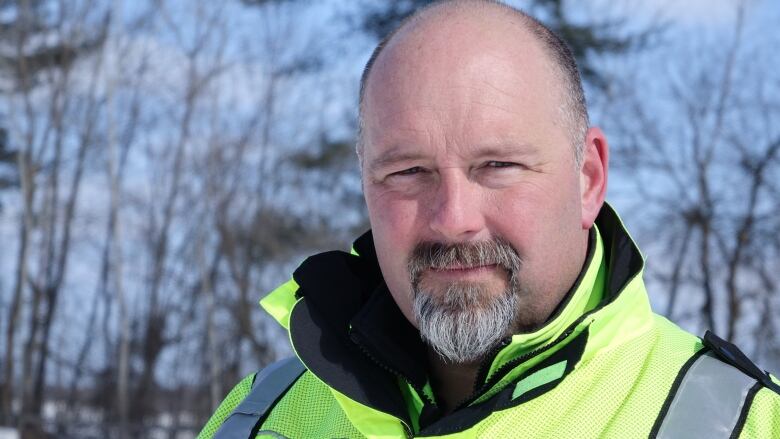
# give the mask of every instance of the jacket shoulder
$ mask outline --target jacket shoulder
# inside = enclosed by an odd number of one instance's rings
[[[707,331],[703,338],[704,345],[711,350],[716,357],[723,362],[735,367],[748,376],[754,379],[762,386],[775,393],[780,397],[780,384],[768,372],[764,371],[760,368],[751,360],[735,345],[727,341],[722,339],[711,332]]]
[[[253,373],[248,375],[237,384],[233,388],[223,400],[197,436],[197,439],[209,439],[213,437],[225,420],[230,414],[246,397],[250,393],[256,373]]]
[[[295,356],[277,361],[255,374],[248,376],[231,391],[209,421],[199,437],[210,438],[222,438],[249,437],[277,402],[298,379],[305,370],[304,364]]]
[[[704,344],[723,362],[735,367],[748,376],[756,380],[745,396],[741,412],[731,436],[735,438],[775,438],[780,437],[780,379],[761,369],[754,363],[734,345],[707,331],[703,339]]]

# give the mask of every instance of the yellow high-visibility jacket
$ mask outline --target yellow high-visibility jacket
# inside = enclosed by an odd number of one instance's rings
[[[378,267],[370,232],[355,241],[352,253],[329,252],[310,257],[294,272],[293,279],[267,295],[260,303],[288,331],[300,368],[282,379],[249,375],[230,392],[198,437],[381,438],[415,437],[562,438],[638,438],[643,437],[780,438],[780,388],[774,378],[759,370],[732,345],[709,334],[703,341],[651,311],[642,276],[645,261],[611,206],[605,205],[591,231],[588,256],[579,278],[551,318],[537,331],[509,336],[483,361],[472,396],[448,415],[439,409],[426,372],[424,347],[415,328],[403,316],[387,290]]]

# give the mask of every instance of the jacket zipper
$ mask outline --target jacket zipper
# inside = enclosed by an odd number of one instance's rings
[[[403,374],[381,362],[365,348],[363,346],[359,341],[359,336],[351,332],[350,337],[354,344],[358,346],[361,351],[376,364],[382,369],[410,384],[413,388],[424,401],[424,404],[429,404],[435,407],[437,407],[434,401],[430,400],[422,389],[415,386],[410,379]],[[413,438],[413,433],[411,428],[405,420],[399,419],[404,427],[408,438]]]
[[[457,404],[453,410],[453,412],[468,405],[480,392],[481,388],[479,383],[482,381],[484,375],[486,375],[493,360],[500,350],[507,346],[510,343],[511,337],[507,337],[491,349],[486,358],[480,365],[474,383],[472,387],[473,391],[469,396]]]
[[[500,343],[493,347],[486,357],[484,361],[480,364],[473,387],[473,389],[478,389],[481,383],[485,381],[487,377],[486,376],[493,361],[500,350],[507,346],[511,343],[511,337],[505,337]]]

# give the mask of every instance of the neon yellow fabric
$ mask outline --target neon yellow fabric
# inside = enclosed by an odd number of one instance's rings
[[[513,408],[495,413],[463,433],[445,436],[454,438],[489,437],[515,437],[519,438],[560,437],[594,438],[603,437],[646,437],[680,367],[701,346],[696,338],[684,333],[663,319],[657,318],[652,330],[630,343],[616,347],[581,364],[557,387],[544,395]],[[339,401],[325,384],[306,372],[277,405],[262,428],[280,433],[288,437],[405,437],[401,423],[385,414],[387,431],[372,435],[370,431],[361,432],[359,427],[371,427],[377,412],[354,402],[348,410],[344,410],[344,405],[351,405],[349,398]]]
[[[326,386],[310,372],[305,372],[301,377],[277,404],[275,408],[264,423],[262,429],[281,433],[288,437],[315,438],[333,437],[332,432],[337,431],[344,437],[362,437],[361,433],[356,429],[345,415],[341,407],[336,401],[330,389]]]
[[[577,318],[596,307],[602,298],[605,278],[605,268],[603,262],[603,241],[597,227],[596,229],[596,243],[592,260],[578,287],[569,300],[567,305],[556,318],[546,324],[541,328],[531,333],[517,334],[512,336],[512,342],[498,353],[492,364],[488,376],[494,372],[510,360],[550,343],[557,339]]]
[[[656,417],[679,370],[688,358],[701,347],[697,339],[660,321],[652,329],[630,343],[620,345],[585,360],[554,389],[515,408],[495,413],[462,434],[443,436],[449,438],[494,437],[538,438],[636,438],[648,436]]]
[[[260,300],[260,306],[277,321],[280,325],[289,330],[289,319],[291,311],[296,301],[295,294],[299,287],[298,283],[293,279],[290,280],[281,285]]]
[[[582,358],[557,386],[536,397],[509,408],[494,411],[462,432],[437,437],[460,438],[486,437],[543,438],[610,438],[647,437],[680,369],[691,356],[702,347],[700,340],[662,317],[652,313],[640,271],[625,283],[620,294],[605,305],[604,286],[609,278],[605,262],[608,258],[599,233],[596,251],[579,287],[558,317],[537,332],[515,336],[509,346],[501,351],[490,367],[493,372],[519,355],[550,343],[588,311],[593,311],[580,321],[568,337],[573,338],[587,328],[588,338]],[[397,418],[361,404],[329,387],[308,370],[274,408],[262,428],[291,438],[304,437],[434,437],[420,435],[419,416],[423,401],[407,383],[399,383],[411,413],[412,425],[405,425]],[[740,438],[765,438],[780,437],[780,397],[766,388],[756,393]],[[475,406],[501,390],[530,378],[522,375],[556,351],[557,345],[519,364],[473,404]],[[297,284],[287,284],[271,293],[274,299],[263,299],[263,306],[283,324],[289,325]],[[213,431],[238,402],[234,389],[203,431]],[[200,438],[211,437],[202,432]]]
[[[778,395],[767,389],[760,389],[756,395],[741,433],[739,437],[743,439],[772,438],[780,438],[780,404],[778,401]]]
[[[331,389],[334,397],[344,412],[347,418],[361,434],[365,437],[380,439],[389,439],[393,438],[406,437],[410,428],[401,421],[393,416],[363,405],[336,391],[337,390]],[[329,433],[328,437],[332,437]]]
[[[487,378],[489,380],[490,376],[507,363],[520,356],[550,344],[563,334],[566,329],[585,313],[594,309],[603,298],[606,273],[604,258],[603,240],[599,231],[596,226],[596,242],[593,257],[580,283],[566,306],[557,317],[533,333],[513,335],[511,343],[500,351],[492,362]],[[556,350],[551,350],[537,355],[515,368],[507,374],[495,385],[473,403],[478,404],[488,399],[515,380],[526,371],[548,358]],[[575,337],[590,324],[592,318],[580,323],[569,337]]]
[[[255,373],[247,376],[236,385],[228,394],[218,407],[197,437],[197,439],[207,439],[213,437],[221,425],[239,403],[244,399],[251,389]]]

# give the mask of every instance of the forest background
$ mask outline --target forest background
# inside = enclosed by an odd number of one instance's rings
[[[259,298],[285,280],[306,255],[325,249],[348,249],[352,239],[368,227],[354,151],[358,82],[363,66],[378,39],[425,0],[329,0],[0,0],[0,424],[11,437],[193,437],[228,390],[242,377],[291,352],[285,334],[257,305]],[[605,1],[519,0],[508,3],[525,8],[557,31],[572,45],[584,76],[592,123],[602,126],[611,142],[612,162],[608,200],[616,206],[648,259],[647,282],[654,308],[698,335],[709,329],[737,343],[766,369],[780,371],[780,56],[780,2],[769,0]]]

